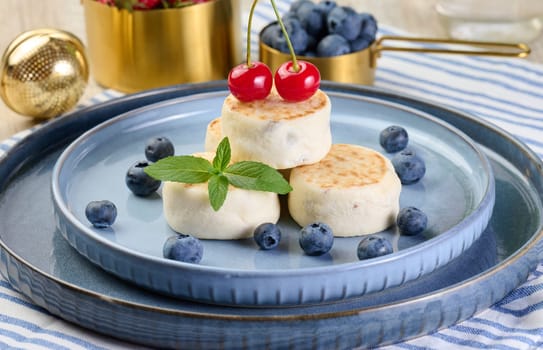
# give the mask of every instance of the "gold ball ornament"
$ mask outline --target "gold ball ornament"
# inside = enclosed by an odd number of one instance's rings
[[[75,106],[83,94],[87,84],[89,75],[88,63],[82,42],[72,34],[58,29],[39,29],[22,33],[10,43],[3,55],[0,67],[0,95],[6,105],[19,114],[35,118],[46,119],[55,117],[69,110]]]

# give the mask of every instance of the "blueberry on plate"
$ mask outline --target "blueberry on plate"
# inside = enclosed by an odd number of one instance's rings
[[[261,249],[265,250],[269,250],[275,248],[279,243],[281,239],[281,232],[279,228],[276,224],[270,223],[264,223],[258,226],[257,226],[254,232],[254,240]]]
[[[405,185],[413,184],[419,181],[425,175],[426,169],[425,163],[423,159],[416,154],[413,150],[409,149],[405,149],[395,155],[391,160],[394,167],[395,171],[400,179],[401,183]]]
[[[403,127],[395,125],[391,125],[381,131],[379,140],[381,145],[387,153],[392,153],[400,151],[406,148],[409,139],[407,131]]]
[[[155,162],[163,158],[174,155],[174,147],[172,143],[168,138],[164,137],[155,137],[150,139],[146,142],[145,149],[145,155],[147,159],[151,162]]]
[[[101,200],[97,201],[92,201],[88,203],[85,210],[85,214],[87,218],[94,227],[99,228],[107,228],[113,224],[117,216],[117,209],[114,203],[108,200]]]
[[[196,264],[200,262],[203,256],[203,246],[201,242],[198,238],[188,235],[179,235],[178,234],[169,237],[164,244],[163,249],[163,256],[168,259],[184,262]]]
[[[148,196],[156,191],[161,185],[161,181],[153,178],[148,175],[144,172],[144,168],[149,165],[149,161],[138,161],[131,166],[128,170],[125,177],[125,182],[127,186],[135,195],[140,196]]]
[[[358,37],[361,29],[362,18],[359,15],[354,9],[348,6],[335,6],[330,12],[327,17],[327,24],[328,32],[332,34],[337,34],[343,37],[347,40],[353,40]]]
[[[314,256],[319,256],[324,254],[328,252],[332,247],[334,239],[333,233],[331,229],[328,225],[319,222],[315,222],[306,226],[301,229],[299,240],[300,247],[302,248],[307,255]]]
[[[428,220],[427,215],[421,210],[415,207],[406,207],[401,209],[398,215],[396,222],[398,227],[401,234],[406,235],[416,235],[422,233],[426,229]]]
[[[340,35],[336,34],[330,34],[321,39],[317,46],[317,56],[322,57],[326,57],[337,56],[346,54],[350,53],[350,44],[345,38]]]
[[[357,249],[357,255],[360,261],[361,260],[369,259],[393,253],[393,249],[390,241],[385,238],[378,236],[365,236],[359,243]]]

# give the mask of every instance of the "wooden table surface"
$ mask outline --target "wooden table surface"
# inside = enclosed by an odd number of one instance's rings
[[[0,22],[2,26],[0,32],[0,50],[4,51],[12,40],[23,31],[47,27],[63,29],[77,35],[85,44],[86,38],[84,24],[84,17],[82,5],[76,0],[49,0],[45,1],[27,0],[4,0],[3,8],[0,12]],[[371,13],[378,19],[379,23],[405,30],[414,36],[435,37],[445,38],[447,35],[434,9],[435,0],[336,0],[341,4],[349,4],[360,10]],[[0,141],[35,124],[36,120],[16,114],[0,100]],[[529,43],[533,52],[527,60],[543,64],[543,37],[539,37],[536,41]],[[95,83],[91,77],[82,100],[95,95],[104,89]]]

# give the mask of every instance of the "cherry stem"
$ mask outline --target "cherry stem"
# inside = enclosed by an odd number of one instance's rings
[[[258,2],[258,0],[254,0],[252,3],[249,14],[248,23],[247,35],[246,50],[247,50],[246,55],[246,63],[249,68],[251,65],[251,40],[250,35],[251,37],[251,32],[252,20],[255,8]]]
[[[285,37],[292,59],[292,67],[295,72],[299,72],[299,67],[293,47],[286,29],[281,19],[281,17],[277,9],[277,7],[274,0],[270,0],[278,22]]]

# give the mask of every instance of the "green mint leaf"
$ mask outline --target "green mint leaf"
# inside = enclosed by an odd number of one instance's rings
[[[202,183],[208,181],[212,175],[214,170],[212,164],[204,158],[192,156],[171,156],[162,159],[144,168],[145,173],[158,180],[188,183]]]
[[[231,184],[236,187],[244,189],[262,191],[272,192],[280,194],[285,194],[293,190],[292,188],[280,173],[275,169],[263,163],[251,161],[242,161],[231,165],[226,168],[223,173]]]
[[[225,176],[221,175],[214,175],[209,179],[208,186],[208,194],[211,206],[216,212],[221,208],[226,198],[228,190],[228,186],[229,184],[228,180]]]
[[[231,158],[231,150],[229,140],[226,136],[219,144],[216,151],[216,154],[213,160],[213,167],[221,172],[224,171],[230,162]]]
[[[251,161],[243,161],[230,165],[231,155],[231,150],[228,138],[224,137],[219,145],[212,163],[203,158],[189,155],[166,157],[144,168],[145,173],[158,180],[188,183],[201,183],[208,182],[208,195],[211,206],[216,212],[220,209],[226,200],[229,184],[242,189],[272,192],[280,194],[285,194],[293,190],[289,184],[277,170],[265,164]]]

